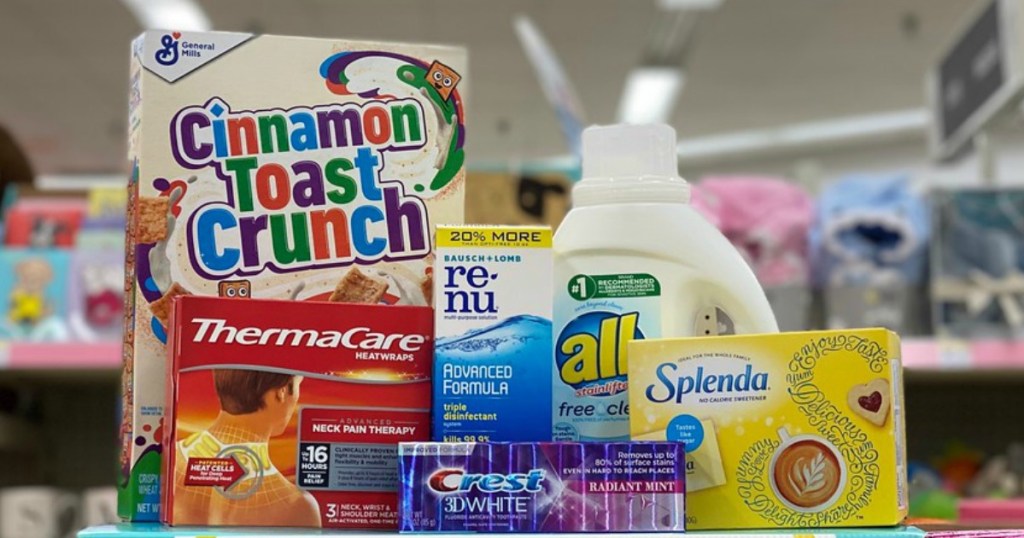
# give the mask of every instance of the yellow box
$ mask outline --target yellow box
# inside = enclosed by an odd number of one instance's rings
[[[906,462],[899,336],[882,328],[853,330],[787,333],[764,335],[638,340],[628,343],[630,417],[633,440],[681,440],[687,443],[687,529],[803,528],[897,525],[907,515]]]

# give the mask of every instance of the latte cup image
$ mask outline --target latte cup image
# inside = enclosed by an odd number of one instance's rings
[[[798,512],[807,513],[819,512],[828,508],[838,500],[846,483],[847,475],[846,465],[835,446],[821,437],[810,435],[791,436],[785,428],[777,430],[781,442],[769,463],[770,481],[773,492],[784,505]]]

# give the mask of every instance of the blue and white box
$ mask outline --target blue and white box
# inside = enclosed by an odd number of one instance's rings
[[[552,274],[551,228],[544,226],[438,226],[434,271],[435,339],[433,410],[433,440],[444,442],[550,441],[552,334],[553,287]]]

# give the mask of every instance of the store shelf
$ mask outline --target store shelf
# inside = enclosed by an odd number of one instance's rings
[[[1024,499],[962,499],[959,503],[959,514],[960,522],[966,525],[1003,526],[1024,526]]]
[[[304,538],[312,536],[333,535],[355,538],[378,538],[397,535],[396,533],[380,532],[350,532],[308,529],[177,527],[169,527],[151,524],[121,524],[88,528],[80,532],[77,538],[191,538],[199,536],[206,538],[229,537],[266,538]],[[766,537],[777,538],[790,537],[809,538],[813,537],[830,538],[892,538],[896,537],[923,538],[926,532],[913,527],[895,527],[891,528],[862,528],[771,531],[767,530],[720,532],[687,532],[686,535],[714,538],[727,538],[736,537],[749,538]],[[683,533],[629,533],[551,534],[518,534],[535,538],[662,538]],[[467,533],[445,533],[436,535],[448,537],[478,537],[482,535]]]
[[[1010,370],[1024,372],[1024,340],[989,339],[966,340],[934,338],[905,338],[902,343],[903,365],[909,369],[933,371],[967,371],[972,370],[1003,371]]]
[[[1,342],[0,347],[0,370],[106,370],[119,369],[121,365],[121,342],[86,343],[80,342],[48,343],[18,342]]]
[[[1024,528],[1018,526],[1014,527],[998,526],[985,527],[961,525],[957,524],[951,524],[947,525],[923,525],[927,538],[1017,538],[1024,537]]]

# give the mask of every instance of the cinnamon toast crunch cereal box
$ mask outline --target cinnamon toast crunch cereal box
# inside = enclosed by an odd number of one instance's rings
[[[682,441],[687,451],[687,530],[762,528],[816,528],[890,526],[900,523],[907,513],[906,453],[899,337],[883,328],[755,335],[639,340],[628,343],[632,439]]]
[[[158,520],[165,395],[165,352],[171,303],[175,297],[197,295],[246,300],[252,298],[416,305],[430,305],[433,226],[463,222],[466,51],[458,48],[223,33],[149,31],[133,42],[130,90],[129,143],[133,171],[129,185],[124,346],[124,412],[119,511],[124,518],[141,522]]]
[[[185,296],[175,300],[172,314],[167,377],[171,385],[167,391],[162,520],[173,525],[273,526],[360,529],[398,529],[398,442],[429,440],[433,311],[430,307],[262,300],[237,301],[226,298]]]

